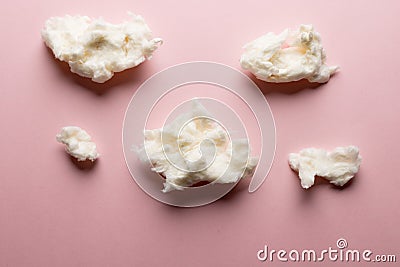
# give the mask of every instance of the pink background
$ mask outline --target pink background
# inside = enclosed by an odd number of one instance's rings
[[[0,11],[2,40],[0,53],[2,82],[0,91],[1,147],[0,171],[0,266],[275,266],[298,265],[297,263],[259,262],[255,253],[266,245],[275,250],[336,248],[336,239],[345,237],[351,249],[370,249],[376,254],[396,254],[399,262],[400,246],[399,178],[400,168],[398,82],[400,61],[398,27],[400,5],[395,1],[175,1],[134,1],[130,0],[98,1],[29,1],[16,0],[3,3]],[[196,60],[216,61],[240,69],[238,61],[245,43],[269,31],[279,32],[287,27],[294,27],[301,23],[312,23],[321,34],[328,57],[328,64],[339,64],[342,70],[327,83],[318,87],[303,82],[285,85],[273,85],[257,82],[267,98],[275,118],[277,131],[277,147],[275,161],[266,182],[253,194],[247,194],[248,181],[243,181],[226,197],[208,206],[190,209],[174,208],[155,201],[141,191],[130,176],[124,161],[121,138],[122,125],[125,109],[138,86],[154,73],[175,64]],[[56,61],[41,40],[40,31],[47,17],[80,14],[104,18],[115,23],[126,20],[128,10],[144,16],[156,36],[164,38],[165,43],[154,55],[153,59],[134,69],[118,74],[106,84],[98,85],[69,72],[67,65]],[[312,145],[327,148],[348,144],[359,145],[363,159],[361,170],[351,184],[340,190],[322,181],[308,191],[303,190],[296,175],[287,165],[287,154]],[[91,170],[80,170],[54,139],[61,127],[70,124],[82,126],[92,135],[102,156]],[[344,266],[344,262],[326,262],[314,265]],[[396,266],[388,263],[381,266]]]

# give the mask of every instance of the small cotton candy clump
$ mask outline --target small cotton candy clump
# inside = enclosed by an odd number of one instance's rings
[[[292,169],[298,173],[303,188],[307,189],[314,184],[315,176],[319,176],[326,179],[336,186],[342,186],[352,179],[359,170],[361,162],[361,158],[358,147],[354,146],[349,146],[345,147],[338,147],[330,152],[323,149],[311,148],[302,149],[299,153],[291,153],[289,156],[289,164]]]
[[[60,60],[68,63],[72,72],[84,77],[91,78],[94,82],[103,83],[110,79],[116,73],[137,66],[147,59],[151,58],[153,53],[163,41],[159,38],[153,38],[150,29],[141,16],[131,14],[131,19],[120,24],[112,24],[101,19],[92,19],[86,16],[73,16],[67,15],[63,17],[52,17],[48,19],[42,32],[42,37],[46,44],[53,52],[55,57]]]
[[[99,156],[95,143],[91,141],[90,135],[84,130],[79,127],[75,126],[66,126],[68,127],[63,127],[60,133],[55,136],[57,141],[66,145],[66,152],[77,159],[79,161],[91,160],[92,161],[96,160]]]
[[[331,75],[338,70],[338,66],[330,66],[326,65],[326,54],[324,48],[322,47],[320,34],[314,30],[313,25],[300,25],[299,29],[291,30],[287,29],[277,35],[271,32],[264,35],[249,43],[244,46],[244,52],[241,57],[240,62],[242,68],[248,70],[261,80],[274,83],[297,81],[302,79],[306,79],[311,82],[323,83],[328,81]]]

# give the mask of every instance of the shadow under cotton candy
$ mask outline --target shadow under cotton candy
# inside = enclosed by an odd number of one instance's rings
[[[288,94],[288,95],[297,93],[304,90],[309,89],[323,89],[321,88],[326,84],[324,83],[314,83],[307,81],[309,80],[304,79],[297,81],[291,82],[275,83],[267,82],[257,79],[254,75],[249,72],[246,72],[247,76],[256,84],[264,95],[274,93]]]
[[[78,161],[75,157],[68,155],[68,156],[73,164],[79,169],[85,171],[89,171],[95,168],[97,164],[98,159],[94,161],[88,160],[82,161]]]

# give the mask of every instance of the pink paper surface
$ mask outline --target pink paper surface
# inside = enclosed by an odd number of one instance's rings
[[[339,238],[347,239],[348,249],[371,250],[374,255],[396,255],[398,263],[334,262],[326,259],[313,265],[342,266],[397,266],[400,260],[399,161],[400,112],[398,83],[400,56],[397,52],[400,42],[398,31],[400,5],[395,1],[162,1],[26,1],[16,0],[3,3],[0,11],[2,40],[0,50],[2,81],[0,92],[1,146],[0,171],[0,266],[310,266],[310,262],[281,262],[276,257],[263,262],[257,259],[257,252],[266,246],[277,251],[338,249],[336,243]],[[121,138],[123,117],[128,104],[136,89],[153,74],[175,64],[197,60],[215,61],[241,70],[239,60],[244,44],[269,31],[279,32],[302,23],[312,23],[320,34],[328,57],[328,64],[340,66],[340,71],[326,84],[318,86],[304,82],[276,85],[257,81],[247,72],[265,94],[275,118],[277,137],[277,148],[274,162],[267,179],[258,191],[252,194],[247,193],[249,180],[242,181],[224,198],[207,206],[189,209],[171,207],[158,202],[144,193],[132,179],[124,161]],[[133,69],[117,74],[106,84],[97,84],[71,73],[67,65],[56,60],[41,39],[40,32],[47,17],[79,14],[102,18],[115,23],[128,19],[127,10],[142,15],[155,35],[165,41],[151,60]],[[360,171],[350,185],[340,189],[320,180],[308,192],[301,188],[296,174],[287,165],[287,154],[312,146],[329,149],[350,144],[357,145],[363,158]],[[55,135],[65,125],[77,125],[87,130],[97,144],[101,157],[91,169],[79,169],[55,140]]]

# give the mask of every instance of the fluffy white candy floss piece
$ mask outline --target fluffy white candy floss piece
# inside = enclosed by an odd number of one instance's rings
[[[217,123],[211,119],[206,118],[213,118],[208,112],[198,101],[194,100],[191,112],[179,116],[170,124],[161,129],[147,130],[144,132],[145,138],[144,146],[138,152],[141,160],[152,164],[152,170],[164,176],[165,180],[163,192],[168,192],[174,190],[182,190],[199,182],[234,183],[248,174],[252,173],[257,163],[258,159],[254,157],[250,157],[250,148],[247,139],[238,139],[230,140],[226,130]]]
[[[99,157],[96,147],[95,143],[91,141],[90,135],[84,130],[79,127],[75,126],[66,126],[68,127],[63,127],[60,133],[56,135],[56,140],[61,143],[65,144],[67,153],[74,157],[79,161],[89,160],[93,161]]]
[[[299,29],[293,30],[286,29],[278,35],[270,32],[245,45],[244,48],[245,51],[241,57],[240,61],[242,68],[246,69],[253,73],[258,79],[269,82],[288,82],[306,79],[312,82],[324,83],[328,81],[330,77],[338,68],[338,66],[328,66],[325,64],[326,56],[324,49],[321,44],[321,39],[319,33],[314,31],[313,25],[300,25]]]
[[[328,180],[335,185],[342,186],[352,179],[359,170],[361,162],[361,157],[359,154],[359,149],[354,146],[349,146],[345,147],[338,147],[330,152],[322,149],[310,148],[303,149],[298,153],[291,153],[289,156],[289,165],[293,170],[298,172],[302,187],[307,189],[313,185],[314,183],[315,176],[319,176]]]
[[[108,80],[117,72],[134,67],[146,60],[151,58],[152,54],[163,41],[159,38],[153,38],[150,29],[141,16],[131,14],[131,20],[118,24],[112,24],[107,22],[102,19],[92,19],[86,16],[73,16],[67,15],[63,17],[52,17],[46,21],[44,29],[42,31],[42,37],[47,45],[53,52],[56,58],[69,64],[71,71],[81,76],[90,78],[95,82],[102,83]]]

